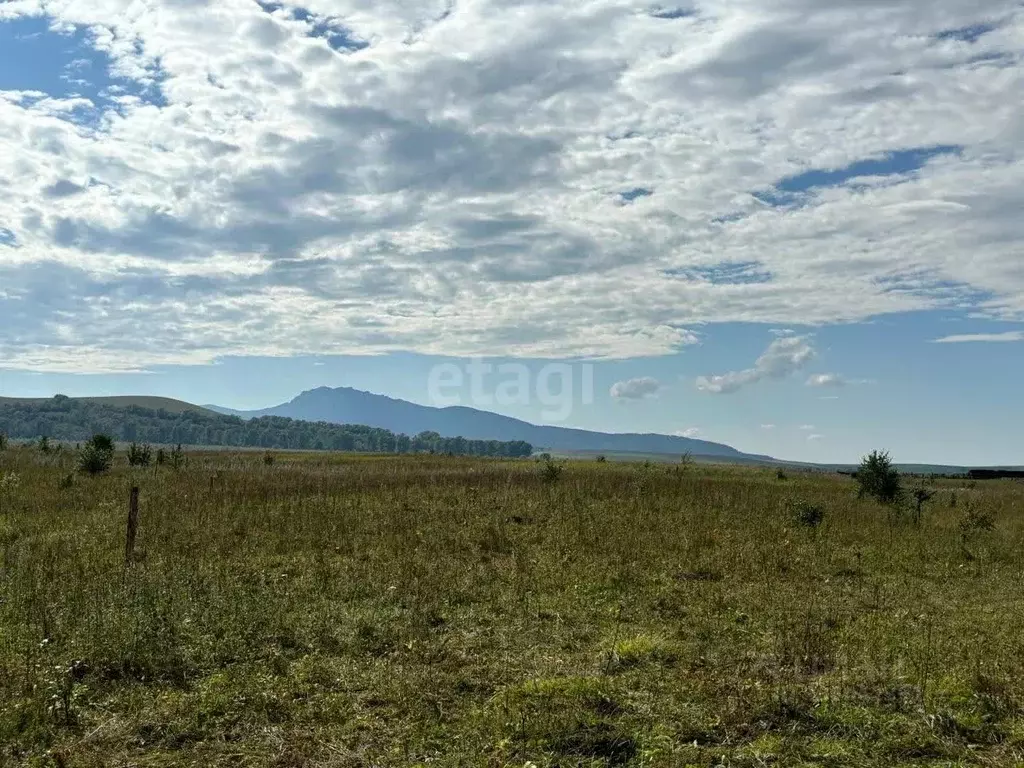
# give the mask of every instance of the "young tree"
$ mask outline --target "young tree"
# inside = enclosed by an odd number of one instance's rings
[[[84,473],[92,475],[102,474],[110,469],[113,462],[114,444],[112,439],[107,435],[97,434],[83,446],[79,453],[79,469]]]
[[[106,434],[98,433],[93,436],[88,443],[103,451],[107,451],[113,453],[115,446],[113,438]]]
[[[900,500],[902,493],[902,484],[898,470],[893,466],[891,458],[887,452],[874,451],[863,459],[855,477],[859,487],[858,497],[869,496],[884,504],[893,504]]]

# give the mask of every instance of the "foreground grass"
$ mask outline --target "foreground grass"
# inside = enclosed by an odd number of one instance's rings
[[[271,466],[253,454],[198,453],[184,470],[119,468],[102,478],[71,477],[73,461],[19,448],[0,453],[0,476],[16,474],[0,493],[0,765],[107,766],[527,766],[786,766],[1015,765],[1024,762],[1024,625],[1022,484],[943,481],[919,528],[856,496],[848,478],[796,474],[783,482],[765,470],[577,463],[546,483],[536,463],[279,453]],[[137,563],[124,566],[124,531],[129,486],[143,489]],[[822,506],[825,518],[818,528],[801,527],[791,512],[799,502]],[[980,512],[994,516],[995,530],[962,532],[960,522]]]

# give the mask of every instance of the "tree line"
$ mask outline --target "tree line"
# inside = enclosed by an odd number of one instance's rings
[[[267,416],[248,420],[201,410],[174,412],[137,406],[123,407],[59,396],[42,402],[0,402],[0,432],[13,439],[37,439],[42,437],[68,441],[86,441],[96,434],[110,435],[119,441],[157,444],[343,451],[378,453],[428,453],[516,458],[531,456],[532,445],[523,441],[474,440],[458,437],[444,437],[433,431],[411,436],[362,425],[301,421],[283,417]]]

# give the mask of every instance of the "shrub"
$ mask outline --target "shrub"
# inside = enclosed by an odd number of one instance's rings
[[[814,528],[818,527],[823,522],[824,514],[824,508],[820,505],[805,501],[790,502],[791,518],[795,524],[801,527]]]
[[[264,465],[269,466],[273,465],[275,462],[275,458],[273,454],[268,450],[263,457],[263,461]]]
[[[858,497],[870,496],[879,502],[885,504],[894,504],[899,501],[902,495],[902,482],[898,471],[893,465],[890,457],[887,452],[874,451],[863,459],[855,477],[859,487]]]
[[[554,462],[549,457],[542,466],[540,472],[542,480],[546,483],[553,483],[557,482],[561,475],[563,470],[563,466]]]
[[[50,440],[48,436],[41,436],[38,443],[38,448],[41,452],[45,454],[49,454],[52,450],[52,445]]]
[[[776,472],[776,479],[780,481],[784,481],[788,480],[788,476],[783,469],[779,468]]]
[[[81,472],[92,475],[98,475],[106,472],[111,468],[113,460],[113,451],[105,448],[106,442],[93,439],[86,443],[79,453],[79,468]]]
[[[0,432],[0,451],[6,450],[8,445],[8,437],[4,432]]]
[[[155,459],[155,463],[159,466],[166,464],[168,459],[166,451],[162,448],[158,448],[156,452]]]
[[[101,433],[96,433],[91,439],[86,445],[90,444],[100,450],[113,453],[115,446],[113,438],[108,435]]]
[[[604,455],[598,455],[595,460],[599,463],[606,463],[608,458]]]
[[[150,465],[152,460],[152,448],[148,445],[140,445],[136,443],[129,445],[127,458],[130,466],[135,467],[145,467]]]
[[[965,542],[977,532],[993,530],[995,526],[993,514],[987,510],[983,510],[970,503],[958,524],[962,540]]]

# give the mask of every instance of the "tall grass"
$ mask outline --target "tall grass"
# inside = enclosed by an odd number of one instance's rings
[[[109,475],[76,475],[74,457],[19,448],[0,453],[0,476],[13,475],[0,502],[0,765],[168,765],[323,766],[490,765],[1011,765],[1024,758],[1022,484],[942,481],[919,526],[863,499],[846,477],[792,473],[784,484],[769,470],[570,462],[553,477],[534,462],[312,454],[193,454],[179,466],[129,467],[122,455]],[[123,544],[130,486],[143,491],[136,560],[126,566]],[[793,510],[817,509],[812,526]]]

